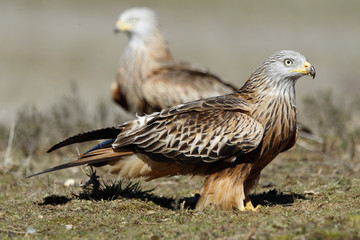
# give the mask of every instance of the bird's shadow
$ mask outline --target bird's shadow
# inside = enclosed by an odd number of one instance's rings
[[[74,199],[82,199],[98,201],[102,200],[109,201],[117,199],[138,199],[144,201],[150,201],[160,206],[171,210],[184,209],[195,209],[196,204],[200,196],[199,193],[192,197],[181,198],[177,198],[158,196],[151,192],[155,189],[146,190],[142,190],[139,182],[134,183],[130,182],[126,184],[122,181],[119,181],[110,183],[102,183],[97,179],[93,180],[92,186],[83,188],[83,191],[77,194],[73,194],[71,198],[57,195],[51,195],[44,198],[42,203],[38,205],[62,205]],[[304,195],[293,193],[288,193],[280,192],[275,189],[273,189],[266,192],[251,194],[250,198],[254,206],[260,205],[265,206],[282,205],[287,206],[292,204],[297,199],[306,199]]]
[[[250,194],[250,198],[252,202],[255,207],[258,205],[266,206],[270,206],[279,205],[288,206],[294,203],[296,199],[299,199],[306,200],[306,199],[305,195],[295,193],[291,192],[280,192],[275,189],[273,189],[266,192],[253,194]]]

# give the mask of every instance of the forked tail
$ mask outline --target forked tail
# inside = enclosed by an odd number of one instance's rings
[[[76,135],[56,144],[47,151],[47,153],[49,153],[55,150],[74,143],[78,143],[90,141],[94,140],[107,139],[115,139],[121,131],[122,130],[113,127],[111,128],[106,128],[92,131]]]
[[[71,137],[55,145],[47,151],[48,153],[60,148],[74,143],[78,143],[102,139],[110,139],[96,146],[90,150],[83,154],[78,156],[76,160],[63,164],[50,168],[38,173],[31,175],[26,178],[28,178],[39,175],[45,173],[59,170],[63,169],[87,164],[93,166],[102,166],[108,164],[114,160],[118,160],[125,156],[132,155],[133,152],[125,148],[114,151],[111,145],[115,140],[117,135],[122,131],[116,128],[107,128],[84,133]]]

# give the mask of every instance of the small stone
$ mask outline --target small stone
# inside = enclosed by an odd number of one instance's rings
[[[65,226],[66,230],[69,230],[73,229],[73,225],[71,224],[66,224]]]
[[[67,187],[71,186],[75,184],[75,179],[70,178],[72,179],[68,179],[64,182],[64,186]]]
[[[30,227],[27,229],[27,233],[31,234],[35,234],[36,233],[36,229],[32,228],[34,227]]]

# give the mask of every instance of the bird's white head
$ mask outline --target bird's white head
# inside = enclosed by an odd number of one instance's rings
[[[296,80],[305,75],[309,75],[315,78],[315,69],[307,60],[303,55],[297,52],[290,50],[282,50],[270,56],[264,63],[263,66],[268,74],[268,78],[275,78],[279,80]]]
[[[245,85],[245,89],[254,89],[267,95],[284,95],[292,97],[290,98],[295,98],[295,82],[301,77],[305,75],[309,75],[315,78],[315,69],[307,60],[303,55],[297,52],[289,50],[282,50],[271,56],[261,65],[257,68]]]
[[[136,35],[142,38],[146,38],[153,30],[153,29],[157,27],[158,23],[158,19],[156,13],[152,9],[145,7],[134,7],[136,8],[131,8],[124,11],[119,17],[117,21],[114,29],[115,33],[122,32],[126,32],[131,36]]]

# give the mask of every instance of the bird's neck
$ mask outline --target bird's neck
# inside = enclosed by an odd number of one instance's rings
[[[172,58],[168,45],[160,29],[156,27],[144,35],[134,34],[130,35],[130,40],[127,48],[125,52],[126,58],[137,58],[138,60],[142,59],[142,61],[146,61],[154,63],[157,62],[159,63],[171,60]]]
[[[261,73],[254,73],[244,85],[243,87],[239,89],[239,92],[244,93],[250,96],[253,100],[255,102],[260,105],[264,102],[269,101],[272,99],[283,102],[289,105],[295,107],[296,103],[296,99],[295,86],[296,80],[292,79],[272,79]]]

